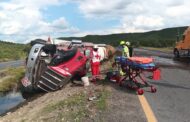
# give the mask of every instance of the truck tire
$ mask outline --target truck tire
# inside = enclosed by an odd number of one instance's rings
[[[181,57],[180,56],[178,49],[174,49],[174,50],[173,54],[174,52],[174,57],[177,58]]]

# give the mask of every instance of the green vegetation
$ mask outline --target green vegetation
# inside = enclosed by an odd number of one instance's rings
[[[127,40],[131,42],[132,44],[133,45],[137,47],[139,46],[152,47],[171,47],[175,45],[176,39],[176,35],[179,29],[179,35],[182,35],[187,26],[183,27],[181,27],[162,29],[164,30],[153,31],[142,33],[123,33],[119,34],[103,35],[88,35],[84,37],[67,37],[69,38],[60,37],[60,39],[72,40],[73,39],[79,39],[85,41],[96,43],[103,43],[110,44],[114,46],[116,46],[119,44],[120,40]],[[27,52],[29,51],[30,47],[29,45],[19,44],[8,42],[6,42],[0,41],[0,62],[5,61],[22,59],[25,57]],[[178,38],[181,39],[181,38],[182,37]]]
[[[84,93],[76,94],[64,100],[59,101],[59,102],[47,105],[45,108],[43,108],[39,115],[41,117],[42,121],[74,121],[79,122],[84,120],[86,118],[84,117],[89,117],[93,116],[94,112],[103,111],[105,111],[107,107],[107,105],[108,91],[104,90],[96,91],[98,97],[96,100],[92,101],[88,101],[87,99],[88,99],[86,95]]]
[[[121,40],[127,40],[131,42],[132,44],[133,45],[139,47],[137,46],[155,47],[170,47],[174,46],[177,39],[177,34],[179,29],[179,35],[181,35],[182,35],[184,31],[187,27],[186,25],[185,27],[181,27],[162,29],[164,30],[153,31],[142,33],[124,33],[120,34],[102,35],[88,35],[84,37],[67,37],[69,38],[60,37],[60,39],[70,40],[75,39],[77,39],[85,41],[97,43],[101,43],[110,44],[114,46],[118,46],[118,45]],[[182,36],[179,37],[180,40]]]
[[[85,100],[86,102],[84,94],[77,94],[71,97],[66,100],[60,101],[56,103],[48,105],[48,106],[43,109],[43,113],[49,113],[53,112],[57,113],[55,118],[61,120],[79,120],[87,114],[87,109],[85,107]]]
[[[85,100],[85,96],[82,94],[77,94],[71,97],[66,100],[60,101],[56,103],[52,104],[50,104],[42,110],[47,113],[50,112],[51,112],[57,109],[63,109],[65,107],[71,107],[75,105],[84,105]]]
[[[12,90],[16,88],[20,82],[21,79],[24,75],[25,71],[24,67],[21,67],[17,68],[9,68],[0,72],[0,92],[7,92]]]
[[[114,46],[118,46],[118,45],[121,40],[125,40],[130,41],[133,46],[136,47],[142,46],[147,47],[159,47],[157,48],[164,47],[172,47],[174,46],[177,39],[177,36],[176,36],[179,30],[179,35],[182,35],[187,26],[183,26],[185,27],[179,27],[163,29],[164,30],[153,31],[142,33],[123,33],[119,34],[101,35],[89,35],[82,37],[60,37],[59,39],[69,40],[76,39],[82,40],[88,42],[98,43],[102,43],[109,44]],[[5,61],[22,59],[25,58],[30,49],[30,45],[12,43],[10,42],[6,42],[0,41],[0,62]],[[32,41],[33,45],[35,42],[36,41],[42,43],[44,43],[44,40],[38,39]],[[179,38],[180,40],[182,36],[179,36]]]
[[[26,56],[26,52],[28,48],[27,47],[28,45],[23,44],[19,44],[8,42],[6,42],[0,41],[0,62],[12,60],[24,59]]]
[[[102,111],[106,110],[107,106],[107,99],[109,95],[109,92],[104,89],[102,92],[100,92],[98,96],[99,96],[99,100],[95,103],[98,110],[102,110]]]

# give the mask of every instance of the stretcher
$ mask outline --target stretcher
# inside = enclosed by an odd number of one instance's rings
[[[151,92],[154,93],[158,90],[154,87],[155,86],[149,84],[146,79],[144,75],[145,75],[145,72],[149,72],[153,75],[150,77],[154,80],[160,80],[160,71],[158,67],[154,62],[155,61],[151,58],[143,57],[134,57],[128,58],[120,56],[119,56],[115,58],[115,62],[113,66],[117,66],[117,70],[110,72],[107,73],[107,77],[108,79],[116,82],[120,85],[124,84],[126,81],[127,87],[128,87],[133,89],[137,91],[137,94],[142,95],[144,92],[143,88],[145,87],[149,87]],[[123,72],[123,76],[122,77],[121,72]]]

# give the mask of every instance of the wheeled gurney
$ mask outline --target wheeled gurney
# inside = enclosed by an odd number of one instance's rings
[[[107,73],[107,78],[110,80],[114,80],[120,85],[121,85],[125,82],[126,82],[128,87],[133,89],[136,90],[139,95],[142,95],[144,92],[143,87],[150,87],[151,92],[154,93],[157,91],[155,87],[154,86],[149,84],[145,79],[145,75],[144,77],[145,72],[150,72],[152,75],[153,80],[159,80],[160,78],[160,71],[158,67],[155,64],[152,58],[142,57],[134,57],[128,58],[120,56],[116,57],[115,60],[114,66],[118,67],[117,68],[117,70],[112,72]],[[123,72],[123,76],[122,77],[121,72]]]

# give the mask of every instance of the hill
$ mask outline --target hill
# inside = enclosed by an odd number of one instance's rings
[[[140,46],[157,47],[169,47],[174,46],[177,39],[177,34],[179,31],[179,35],[182,35],[184,31],[188,26],[183,26],[185,27],[180,27],[168,28],[160,30],[147,32],[141,33],[123,33],[119,34],[101,35],[89,35],[82,37],[61,37],[58,39],[63,39],[68,40],[77,39],[85,41],[88,41],[96,43],[103,43],[110,44],[114,46],[116,46],[119,44],[120,40],[127,40],[131,42],[134,46]],[[181,39],[181,36],[180,37]]]
[[[26,55],[26,50],[25,52],[26,46],[25,44],[20,44],[9,42],[0,41],[0,62],[5,61],[14,60],[23,59]]]
[[[89,35],[82,37],[59,37],[59,39],[69,40],[76,39],[96,43],[101,43],[110,44],[114,46],[117,46],[121,40],[127,40],[131,42],[135,47],[141,46],[152,47],[170,47],[174,46],[177,39],[177,34],[179,31],[179,35],[182,35],[187,26],[183,26],[185,27],[180,27],[168,28],[160,30],[147,32],[141,33],[122,33],[118,34],[102,35]],[[30,46],[29,44],[25,45],[26,44],[20,44],[9,42],[0,41],[0,62],[4,61],[13,60],[23,59],[26,55],[27,52],[29,52]],[[37,41],[41,41],[42,40],[37,39]],[[183,36],[180,36],[180,40],[181,38]]]

